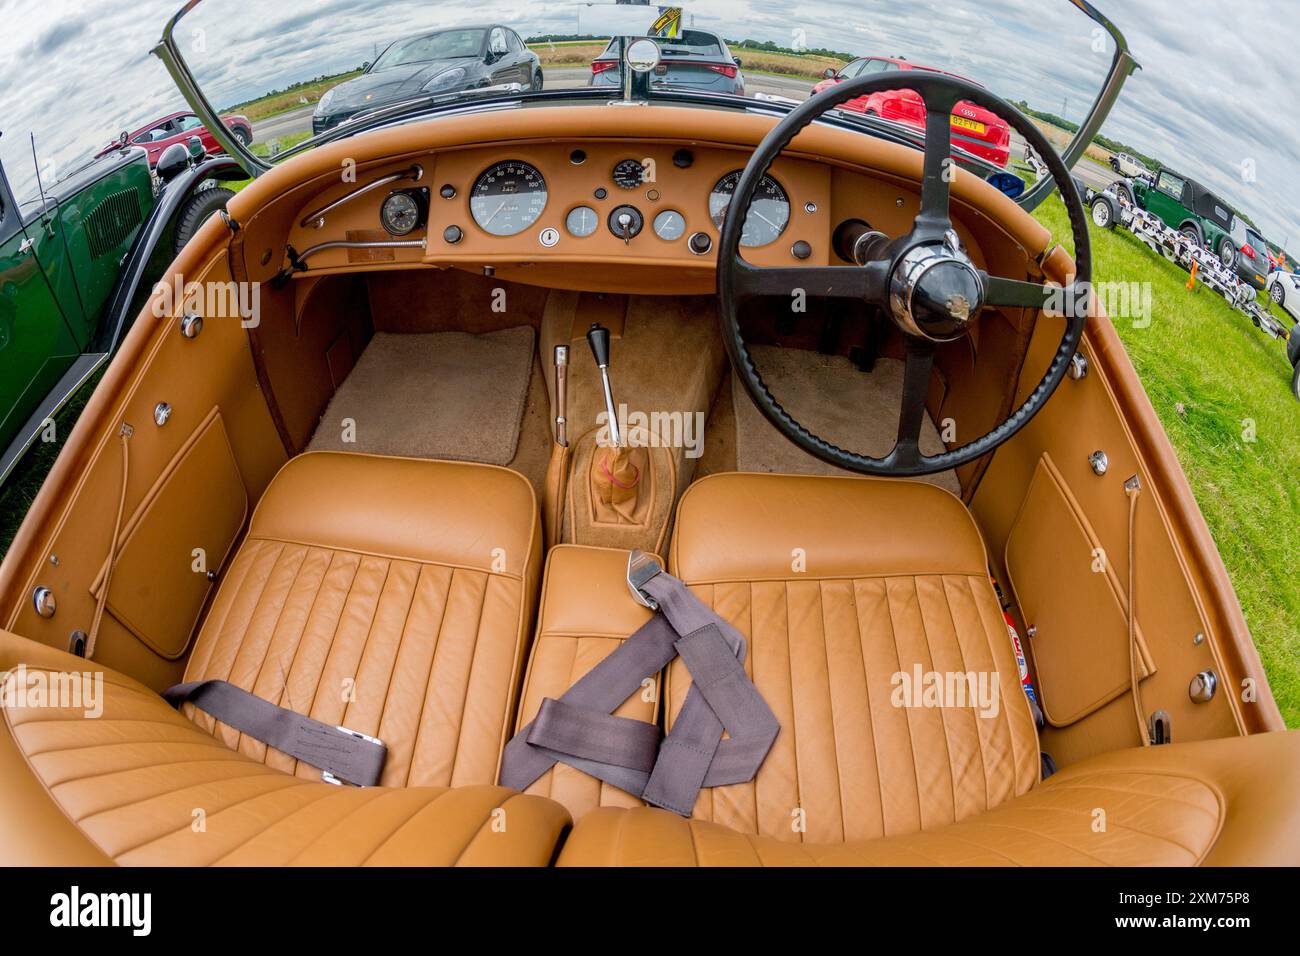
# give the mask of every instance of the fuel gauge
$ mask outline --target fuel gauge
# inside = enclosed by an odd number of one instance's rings
[[[683,215],[675,210],[667,209],[658,213],[653,220],[653,230],[656,236],[667,241],[674,241],[681,238],[685,234],[686,224]]]
[[[599,218],[596,212],[590,207],[582,205],[572,208],[567,216],[565,224],[568,232],[575,237],[581,238],[589,236],[595,232],[599,223]]]

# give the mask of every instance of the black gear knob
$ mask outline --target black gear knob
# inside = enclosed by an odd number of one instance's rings
[[[610,351],[610,331],[598,323],[593,323],[586,335],[590,347],[597,366],[601,368],[609,367]]]

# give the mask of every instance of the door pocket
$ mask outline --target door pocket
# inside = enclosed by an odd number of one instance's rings
[[[1126,591],[1118,571],[1126,572],[1127,553],[1104,552],[1092,527],[1048,454],[1042,455],[1006,544],[1005,558],[1008,577],[1026,624],[1036,630],[1028,645],[1035,661],[1044,714],[1049,723],[1060,728],[1078,721],[1131,689]],[[1137,631],[1139,681],[1156,672],[1139,624]],[[1119,494],[1114,506],[1127,508],[1127,500]]]
[[[220,572],[242,529],[248,512],[248,497],[219,410],[214,408],[180,449],[125,526],[106,611],[158,655],[173,661],[183,655],[212,585],[206,572]],[[97,599],[102,591],[107,568],[106,560],[90,589]]]

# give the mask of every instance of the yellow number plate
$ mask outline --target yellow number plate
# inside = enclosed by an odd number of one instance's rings
[[[952,126],[972,131],[978,133],[982,133],[986,132],[986,126],[984,123],[955,116],[951,117]]]

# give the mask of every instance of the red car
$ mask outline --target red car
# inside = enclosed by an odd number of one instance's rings
[[[158,119],[141,128],[126,134],[126,142],[144,147],[147,151],[149,164],[153,167],[164,150],[175,143],[187,143],[191,136],[198,135],[207,153],[223,152],[222,148],[196,115],[190,112],[177,112]],[[252,127],[249,119],[241,115],[230,115],[222,118],[235,138],[247,146],[252,140]],[[102,155],[120,147],[123,143],[120,137],[97,155]]]
[[[1005,166],[1009,160],[1010,128],[1004,120],[979,106],[962,100],[955,108],[951,119],[954,145],[1000,166]],[[901,89],[878,92],[848,101],[841,108],[864,113],[922,128],[925,121],[925,109],[920,96],[912,91]],[[813,95],[844,80],[875,74],[899,71],[922,70],[958,75],[897,58],[863,57],[852,61],[837,72],[827,70],[827,77],[814,87]]]

